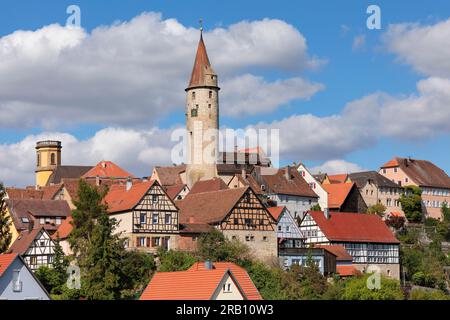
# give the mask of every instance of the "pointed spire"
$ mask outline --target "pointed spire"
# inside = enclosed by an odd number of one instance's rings
[[[195,60],[188,88],[203,86],[217,86],[217,76],[212,67],[211,66],[203,39],[203,27],[202,20],[200,20],[200,38],[198,46]]]

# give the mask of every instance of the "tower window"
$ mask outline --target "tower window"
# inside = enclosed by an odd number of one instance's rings
[[[212,91],[209,91],[209,97],[211,100],[212,96]]]
[[[193,108],[192,110],[191,108],[191,117],[197,117],[198,115],[198,110],[197,108]]]
[[[208,108],[211,108],[211,104],[208,104]]]
[[[193,91],[192,94],[192,99],[195,100],[195,91]]]
[[[51,153],[51,165],[56,165],[56,158],[55,153]]]

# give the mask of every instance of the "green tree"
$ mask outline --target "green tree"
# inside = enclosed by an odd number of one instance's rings
[[[11,222],[6,210],[6,201],[5,199],[6,195],[6,191],[4,187],[3,183],[0,182],[0,254],[6,252],[8,249],[12,239],[12,236],[10,228]]]
[[[160,249],[158,256],[159,256],[160,262],[159,271],[164,272],[180,271],[184,271],[190,268],[195,262],[200,260],[192,254],[188,252],[177,251],[173,250],[166,251],[166,252]]]
[[[320,272],[318,267],[312,258],[308,258],[306,266],[293,265],[288,272],[293,274],[296,280],[300,287],[300,292],[299,299],[306,300],[314,300],[321,299],[322,295],[326,292],[328,287],[326,279]]]
[[[122,256],[120,265],[121,270],[120,283],[122,288],[121,293],[121,299],[134,299],[139,297],[145,287],[149,282],[156,268],[153,255],[136,251],[125,251]]]
[[[380,282],[380,288],[370,289],[367,283],[369,278],[373,274],[366,274],[364,275],[355,277],[351,279],[348,279],[343,292],[342,298],[345,300],[403,300],[404,296],[402,290],[401,290],[399,281],[391,279],[386,278],[380,274],[381,279]]]
[[[67,280],[68,275],[67,274],[67,269],[69,265],[69,262],[67,257],[66,257],[60,244],[60,239],[58,234],[55,243],[54,254],[52,266],[53,266],[53,269],[57,274],[60,280],[61,284],[64,284]]]
[[[450,222],[450,208],[447,202],[445,201],[442,205],[441,210],[442,216],[442,220],[445,222]]]
[[[410,291],[409,299],[412,300],[450,300],[450,297],[440,290],[428,290],[418,289],[414,289]]]
[[[107,188],[101,189],[98,187],[89,185],[86,181],[79,179],[77,197],[73,202],[76,208],[76,209],[72,211],[73,223],[73,228],[69,238],[69,242],[74,253],[74,254],[78,259],[78,265],[83,266],[84,260],[86,256],[88,248],[92,242],[92,238],[95,225],[96,219],[107,212],[107,206],[102,201],[107,192]]]
[[[314,211],[322,211],[322,210],[319,204],[316,204],[310,207],[312,208],[309,210]]]
[[[411,222],[422,222],[422,200],[421,196],[422,192],[420,188],[415,186],[405,186],[405,193],[401,196],[399,200],[401,204],[403,212],[405,213],[407,219]]]
[[[122,287],[120,282],[121,276],[121,259],[124,254],[124,245],[118,234],[113,234],[117,226],[117,220],[109,218],[107,213],[103,212],[98,218],[96,223],[93,228],[91,240],[87,249],[85,269],[83,273],[83,279],[84,294],[87,299],[98,300],[108,300],[119,299],[121,296],[121,291]]]
[[[61,285],[61,280],[57,272],[51,268],[47,266],[41,266],[36,270],[35,274],[38,279],[48,292],[52,294],[59,290]]]
[[[387,209],[383,204],[379,203],[378,203],[369,207],[368,206],[367,213],[370,214],[375,214],[381,217],[383,217],[384,216]]]

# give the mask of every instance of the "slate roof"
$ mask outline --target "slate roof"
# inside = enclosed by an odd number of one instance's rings
[[[354,181],[359,189],[365,186],[368,181],[370,181],[374,183],[379,187],[390,188],[401,188],[400,186],[384,176],[379,173],[375,171],[368,171],[364,172],[360,172],[348,174],[353,183]]]
[[[90,166],[74,166],[70,165],[68,166],[58,166],[53,172],[50,176],[47,184],[49,185],[52,184],[56,184],[61,183],[62,179],[77,179],[81,177],[87,172],[94,167]]]

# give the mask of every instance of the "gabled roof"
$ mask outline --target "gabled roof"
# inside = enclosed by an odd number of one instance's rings
[[[51,236],[53,240],[55,240],[59,237],[62,240],[68,238],[73,228],[72,222],[73,220],[72,216],[69,216],[61,222],[61,224],[55,233]]]
[[[43,187],[42,190],[43,194],[41,199],[52,200],[53,198],[57,193],[57,192],[61,190],[63,186],[64,185],[60,183],[60,184],[51,185]]]
[[[385,243],[389,243],[398,244],[399,242],[380,217],[374,214],[331,212],[330,211],[328,220],[325,216],[323,212],[315,211],[307,212],[315,221],[328,240],[336,242],[356,242]]]
[[[250,186],[255,193],[255,194],[259,195],[263,195],[264,193],[265,192],[261,190],[261,187],[256,180],[251,174],[245,174],[245,176],[242,175],[242,173],[238,173],[234,175],[242,185],[246,186]],[[229,183],[230,186],[230,184],[232,180],[232,178]]]
[[[371,182],[375,184],[379,187],[397,188],[401,188],[400,186],[389,179],[385,177],[379,173],[375,171],[368,171],[364,172],[360,172],[348,174],[353,183],[354,181],[359,189],[365,186],[367,182]]]
[[[114,163],[110,161],[101,161],[95,166],[83,175],[83,178],[92,177],[108,178],[123,179],[130,177],[130,178],[134,178],[134,176]]]
[[[211,66],[203,39],[201,35],[198,46],[194,64],[188,88],[208,85],[209,81],[207,81],[206,76],[209,75],[216,75],[214,71]]]
[[[179,216],[180,223],[216,223],[222,221],[246,192],[250,188],[246,187],[241,188],[222,190],[211,192],[199,193],[193,194],[189,193],[183,200],[175,201],[180,211]]]
[[[157,272],[153,277],[141,296],[139,300],[211,300],[214,294],[223,280],[224,280],[229,274],[236,283],[236,281],[230,270],[204,270],[195,272],[189,271],[167,272]]]
[[[37,218],[42,217],[67,217],[71,212],[70,208],[67,202],[63,200],[50,200],[28,199],[8,199],[6,202],[8,206],[14,224],[17,230],[22,230],[28,228],[28,223],[24,222],[24,219],[30,219],[30,216]]]
[[[172,200],[176,200],[176,198],[179,194],[184,188],[188,188],[187,185],[183,184],[176,184],[178,185],[169,186],[165,188],[165,190],[167,194]]]
[[[235,277],[248,300],[263,300],[258,290],[252,281],[250,277],[245,269],[233,263],[229,262],[214,262],[212,267],[216,270],[225,270],[229,269]],[[187,270],[192,271],[205,270],[205,263],[201,262],[196,262],[192,267]]]
[[[322,184],[322,186],[328,194],[328,206],[333,209],[336,208],[341,208],[351,191],[355,186],[355,183],[351,182],[351,183]]]
[[[213,179],[197,181],[192,187],[189,193],[189,194],[193,194],[207,192],[223,190],[229,189],[227,185],[225,183],[221,178],[213,178]]]
[[[47,183],[48,185],[61,183],[62,179],[77,179],[81,177],[93,167],[91,166],[58,166],[53,172],[50,176],[49,179]]]
[[[29,187],[25,188],[6,188],[6,192],[8,196],[8,198],[13,199],[41,199],[43,195],[43,191],[41,190],[37,190],[33,187]]]
[[[278,221],[281,215],[286,208],[285,206],[277,206],[273,207],[269,207],[268,210],[270,214],[271,214],[274,219]]]
[[[0,254],[0,278],[3,274],[17,257],[17,254],[15,253],[11,253],[7,254]]]
[[[290,167],[280,168],[275,174],[271,175],[261,175],[262,171],[260,167],[255,167],[256,173],[260,176],[264,183],[266,189],[278,194],[300,196],[307,197],[318,198],[317,194],[313,191],[309,185],[294,167]]]
[[[334,175],[327,175],[328,179],[331,184],[340,183],[344,183],[348,182],[349,176],[348,174],[336,174]]]
[[[340,245],[314,245],[314,247],[322,248],[332,253],[336,256],[336,260],[339,261],[350,261],[350,263],[353,259],[352,256],[348,253],[344,247]]]
[[[399,165],[398,159],[400,158],[395,157],[394,158],[390,160],[381,166],[381,168],[388,168],[400,166]]]
[[[21,255],[25,253],[30,247],[34,241],[41,232],[46,232],[44,228],[43,227],[39,227],[34,229],[21,231],[18,237],[11,246],[9,250],[9,253],[15,253]]]
[[[414,159],[402,158],[397,157],[386,164],[392,164],[389,166],[384,165],[380,168],[396,167],[400,167],[403,172],[418,185],[423,187],[427,187],[444,188],[450,189],[450,177],[446,173],[446,172],[431,162],[426,160],[418,160]],[[396,163],[398,165],[393,165]]]
[[[156,171],[159,181],[159,183],[163,186],[171,186],[176,185],[183,184],[180,174],[181,174],[186,171],[186,165],[184,165],[170,166],[163,167],[157,166],[153,169]]]
[[[116,184],[112,185],[104,199],[104,201],[108,206],[108,213],[114,213],[132,210],[139,202],[144,196],[147,192],[156,182],[156,180],[150,180],[150,181],[134,183],[129,190],[126,190],[126,185],[120,184],[122,185]]]
[[[316,179],[321,185],[327,177],[327,174],[325,173],[320,173],[318,174],[313,174],[314,179]]]

